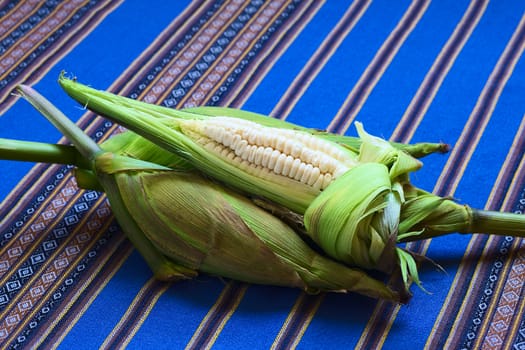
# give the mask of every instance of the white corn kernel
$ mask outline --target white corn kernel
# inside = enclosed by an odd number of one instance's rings
[[[273,170],[277,161],[277,159],[281,153],[277,150],[273,150],[270,156],[267,167]]]
[[[332,181],[332,175],[331,177],[330,173],[327,173],[323,175],[323,182],[321,188],[326,188]]]
[[[246,159],[251,163],[254,163],[256,152],[258,148],[257,146],[249,146],[248,150],[247,151],[248,155]]]
[[[262,147],[257,147],[254,162],[256,165],[261,165],[264,167],[265,167],[263,159],[264,159],[264,153],[265,149]]]
[[[268,164],[273,152],[273,150],[271,147],[267,147],[263,149],[262,156],[262,160],[261,165],[264,167],[268,167]]]
[[[307,183],[313,169],[313,166],[310,164],[306,164],[304,172],[301,177],[300,182],[305,183]]]
[[[287,156],[286,154],[282,153],[281,153],[277,159],[274,169],[274,172],[279,175],[282,174],[282,171],[284,167]]]
[[[288,175],[290,178],[294,178],[302,162],[301,161],[299,158],[295,158],[292,164]]]
[[[248,146],[248,142],[245,140],[241,140],[237,145],[237,146],[235,150],[235,154],[242,157],[242,156],[246,150]]]
[[[308,179],[307,182],[308,185],[313,186],[320,176],[320,171],[318,167],[313,167],[313,168],[311,171]]]
[[[283,168],[281,172],[281,175],[285,176],[289,176],[290,171],[292,167],[293,161],[294,163],[294,159],[292,156],[288,155],[286,158]]]
[[[306,165],[306,163],[303,163],[301,162],[297,171],[294,177],[295,180],[301,180],[305,171]]]
[[[311,186],[314,188],[318,190],[321,190],[323,188],[323,184],[324,182],[325,176],[321,174],[317,179],[313,185]]]

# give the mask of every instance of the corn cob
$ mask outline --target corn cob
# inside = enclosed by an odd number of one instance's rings
[[[525,235],[525,221],[523,216],[493,212],[479,211],[427,193],[412,186],[409,181],[409,173],[419,169],[423,163],[382,139],[367,134],[359,123],[356,123],[361,140],[358,147],[347,145],[335,136],[319,133],[284,122],[244,111],[205,107],[181,111],[150,105],[92,89],[61,76],[59,82],[69,95],[88,108],[127,127],[167,150],[178,154],[204,173],[247,194],[263,197],[303,215],[306,231],[329,255],[349,264],[389,272],[400,270],[406,283],[411,278],[418,282],[416,264],[412,255],[396,247],[395,242],[415,240],[453,232],[470,232],[488,229],[495,234]]]
[[[78,157],[69,158],[88,169],[87,164],[91,164],[91,170],[107,195],[118,221],[159,278],[168,279],[192,278],[198,271],[249,282],[297,287],[311,293],[322,291],[352,291],[397,302],[406,302],[407,294],[393,290],[360,270],[342,265],[315,252],[288,226],[238,193],[221,187],[187,168],[171,169],[164,166],[105,151],[84,134],[44,98],[27,86],[19,86],[19,92],[71,140],[83,158],[80,162]],[[50,154],[57,158],[60,151],[69,148],[59,147],[43,157],[45,161],[55,159]],[[26,157],[21,160],[38,160],[39,155],[34,154]],[[32,143],[25,150],[38,150],[38,144]]]

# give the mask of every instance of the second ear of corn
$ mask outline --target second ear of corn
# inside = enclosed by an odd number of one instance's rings
[[[291,228],[269,213],[256,206],[246,198],[209,181],[194,173],[170,171],[141,172],[135,173],[124,170],[113,177],[123,204],[146,236],[161,253],[170,259],[192,270],[254,283],[297,287],[314,294],[321,291],[351,291],[399,302],[404,296],[388,288],[385,284],[370,277],[362,271],[344,266],[320,255],[312,250]]]

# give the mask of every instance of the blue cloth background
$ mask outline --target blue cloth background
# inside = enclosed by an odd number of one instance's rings
[[[370,133],[404,142],[445,142],[453,146],[450,154],[430,156],[412,181],[418,186],[478,207],[522,213],[525,205],[524,147],[525,87],[525,2],[517,0],[445,0],[237,1],[50,1],[43,3],[25,0],[0,2],[0,71],[0,137],[56,143],[62,136],[25,102],[10,94],[17,82],[33,85],[96,139],[106,138],[115,127],[82,109],[64,94],[55,81],[63,69],[92,87],[141,98],[171,72],[164,68],[175,63],[196,39],[213,36],[209,46],[194,49],[199,54],[208,49],[210,56],[186,56],[190,70],[164,83],[164,100],[153,101],[174,107],[196,104],[212,104],[245,108],[307,126],[354,135],[353,120],[361,121]],[[172,285],[156,282],[140,256],[134,251],[114,221],[100,193],[79,191],[74,201],[58,204],[55,199],[64,198],[69,169],[1,160],[0,201],[0,341],[5,348],[36,346],[85,349],[127,346],[131,349],[225,348],[232,349],[301,348],[305,349],[376,348],[395,349],[524,347],[525,339],[523,283],[525,278],[522,240],[510,237],[490,238],[483,235],[451,235],[410,246],[443,266],[447,273],[423,266],[420,277],[429,294],[415,287],[410,304],[401,307],[355,295],[329,294],[309,297],[294,289],[247,285],[206,276]],[[228,62],[226,71],[215,69],[222,56],[248,37],[241,34],[265,14],[270,22],[261,22],[247,50]],[[29,35],[41,28],[48,39],[29,45],[19,61],[8,63],[17,43],[32,42]],[[62,28],[38,27],[62,5],[70,15]],[[202,29],[223,13],[237,5],[239,11],[219,26],[217,36]],[[219,74],[207,96],[191,95],[214,73]],[[26,5],[30,14],[18,22],[8,22],[9,15],[22,10]],[[46,219],[44,227],[34,226],[41,216],[51,212],[56,218]],[[40,212],[45,203],[56,206],[52,211]]]

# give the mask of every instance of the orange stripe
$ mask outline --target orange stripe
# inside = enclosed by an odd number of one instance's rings
[[[15,31],[19,23],[23,23],[26,19],[38,11],[39,7],[37,5],[43,3],[38,0],[27,0],[25,1],[20,1],[8,14],[3,17],[0,22],[0,41],[6,38],[10,34]]]
[[[2,53],[2,59],[0,62],[0,80],[4,79],[9,73],[9,67],[18,66],[19,62],[28,57],[34,47],[38,47],[40,45],[52,34],[54,29],[58,27],[68,20],[74,15],[75,11],[67,12],[67,16],[59,15],[65,12],[62,8],[71,6],[69,2],[78,2],[75,0],[72,0],[61,3],[53,12],[54,16],[48,16],[45,20],[38,23],[31,31],[26,34],[27,39],[19,42],[9,48],[6,52]],[[25,50],[23,46],[27,45],[30,44]],[[88,2],[90,0],[84,0],[83,4]]]

